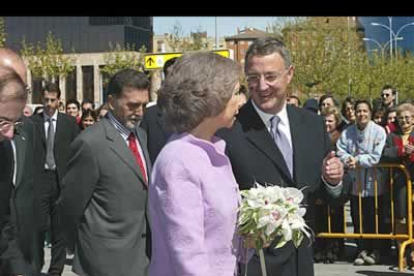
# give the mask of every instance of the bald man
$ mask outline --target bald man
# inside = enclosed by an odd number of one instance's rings
[[[27,83],[27,70],[25,64],[23,60],[17,53],[10,49],[6,48],[0,48],[0,65],[11,68],[19,75],[25,84]]]
[[[19,275],[36,275],[32,267],[33,238],[35,233],[34,216],[33,186],[35,177],[33,151],[35,142],[34,125],[29,119],[23,118],[23,110],[27,101],[26,69],[22,59],[10,49],[0,48],[0,168],[0,276]]]

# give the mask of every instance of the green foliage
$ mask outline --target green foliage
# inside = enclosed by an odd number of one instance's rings
[[[106,64],[100,71],[105,74],[109,77],[113,76],[117,72],[124,69],[133,69],[144,73],[144,55],[147,51],[146,46],[141,46],[138,52],[134,51],[134,45],[130,46],[128,44],[126,48],[121,47],[117,42],[114,48],[111,43],[110,45],[111,51],[104,54],[104,60]]]
[[[36,46],[27,43],[23,38],[22,45],[21,55],[27,60],[29,69],[30,69],[34,77],[44,77],[49,80],[52,80],[57,77],[64,77],[74,69],[74,59],[66,55],[64,55],[61,41],[53,36],[52,32],[49,32],[43,47],[41,42],[39,40]]]
[[[399,56],[390,61],[387,56],[383,57],[377,52],[368,56],[362,39],[363,35],[353,26],[348,25],[346,16],[328,19],[322,18],[295,18],[280,24],[274,24],[271,29],[272,35],[278,36],[283,35],[283,39],[291,54],[292,62],[295,67],[295,75],[290,86],[305,93],[309,98],[316,94],[320,95],[330,91],[341,99],[348,95],[360,98],[372,99],[378,97],[382,87],[386,84],[392,84],[400,93],[400,100],[414,97],[414,80],[412,72],[414,71],[414,57],[408,53]]]
[[[0,47],[4,47],[6,40],[7,32],[6,34],[4,19],[3,17],[0,17]]]

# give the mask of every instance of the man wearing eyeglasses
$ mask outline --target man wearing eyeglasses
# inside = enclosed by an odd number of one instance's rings
[[[306,220],[312,228],[315,217],[314,199],[318,190],[329,193],[334,197],[340,197],[343,188],[342,179],[344,174],[342,162],[331,151],[331,144],[322,118],[303,109],[287,105],[287,86],[291,82],[294,72],[294,67],[290,62],[289,53],[282,42],[274,38],[264,37],[256,40],[251,44],[246,54],[245,63],[245,68],[251,99],[240,109],[237,120],[232,129],[220,131],[220,136],[224,138],[227,144],[227,152],[232,164],[234,174],[241,189],[248,189],[254,186],[255,182],[270,185],[276,185],[284,187],[296,187],[303,190],[304,200],[303,204],[307,207]],[[307,237],[297,249],[291,241],[281,248],[275,249],[276,243],[272,243],[269,247],[264,249],[267,275],[290,276],[314,276],[312,245]],[[247,276],[262,276],[259,257],[256,253],[247,265]]]
[[[27,99],[26,76],[23,60],[14,52],[5,48],[0,48],[0,167],[0,275],[34,275],[31,264],[32,258],[33,224],[33,181],[34,177],[33,162],[34,128],[30,120],[22,118]]]
[[[388,109],[395,106],[396,96],[396,90],[390,85],[385,85],[382,89],[381,96],[384,106]]]

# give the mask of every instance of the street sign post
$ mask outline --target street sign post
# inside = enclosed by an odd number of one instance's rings
[[[184,53],[153,53],[145,55],[145,69],[148,70],[159,69],[163,68],[165,62],[172,58],[181,56]],[[227,58],[233,59],[232,50],[226,49],[224,50],[216,50],[211,52],[213,52]]]

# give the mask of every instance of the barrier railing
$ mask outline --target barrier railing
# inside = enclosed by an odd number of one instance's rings
[[[404,270],[404,255],[407,245],[414,243],[413,235],[412,200],[412,185],[410,173],[405,166],[401,164],[382,163],[373,167],[374,171],[374,193],[375,215],[375,233],[363,233],[363,226],[361,180],[357,178],[357,184],[359,188],[358,198],[359,206],[358,214],[359,224],[359,229],[358,229],[354,229],[354,233],[347,233],[346,220],[346,213],[344,205],[343,225],[344,233],[336,232],[332,232],[331,217],[330,206],[327,206],[328,210],[327,215],[327,232],[320,232],[316,234],[316,238],[343,238],[366,239],[394,239],[402,241],[399,247],[398,264],[399,272]],[[378,201],[378,183],[377,174],[378,168],[382,168],[389,169],[390,193],[391,227],[391,233],[379,233]],[[394,213],[395,209],[393,188],[394,186],[394,175],[393,171],[396,169],[400,169],[405,174],[407,191],[407,206],[406,229],[407,233],[395,233],[395,215]],[[361,169],[365,169],[367,168],[357,167],[357,171]],[[358,230],[359,230],[359,233],[355,233]]]

